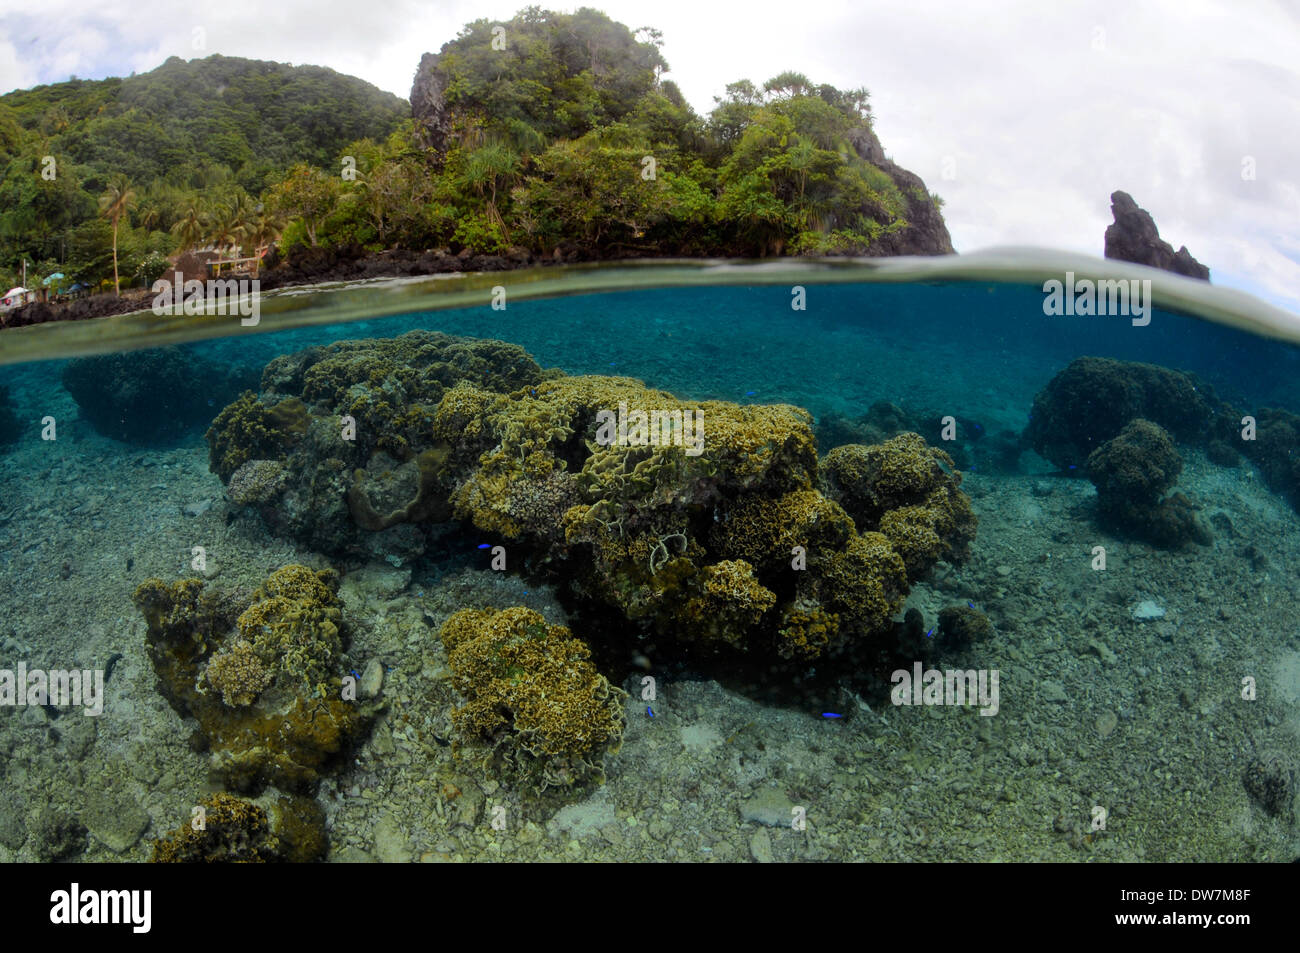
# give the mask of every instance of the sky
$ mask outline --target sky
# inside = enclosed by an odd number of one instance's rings
[[[744,5],[658,0],[590,0],[590,4],[631,27],[652,26],[662,31],[669,74],[698,112],[707,112],[728,83],[744,77],[760,83],[786,69],[806,73],[814,82],[870,89],[878,134],[890,158],[918,174],[946,201],[943,212],[958,253],[1007,244],[1028,244],[1101,255],[1112,190],[1123,189],[1152,214],[1163,238],[1210,266],[1214,284],[1239,288],[1298,314],[1300,306],[1300,0],[911,0],[903,4],[881,0],[749,0]],[[384,0],[371,4],[325,0],[198,0],[182,8],[170,0],[44,0],[39,4],[0,0],[0,92],[78,77],[87,79],[149,71],[171,55],[192,58],[215,53],[331,67],[406,98],[421,54],[436,50],[473,19],[508,20],[525,2]],[[574,6],[542,3],[548,9],[573,10]]]

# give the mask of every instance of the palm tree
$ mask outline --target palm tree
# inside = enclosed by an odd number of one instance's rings
[[[205,215],[200,203],[196,201],[190,201],[186,207],[180,218],[173,224],[171,231],[179,239],[182,252],[188,251],[197,245],[202,238],[206,228]]]
[[[209,223],[210,232],[214,246],[223,249],[232,245],[242,248],[247,245],[253,227],[252,221],[255,214],[253,201],[244,193],[232,194],[226,201],[217,203],[213,207]]]
[[[111,221],[113,229],[114,286],[116,295],[120,296],[117,250],[118,225],[122,217],[135,202],[136,194],[125,175],[119,172],[113,178],[104,194],[99,198],[99,206],[102,214]]]
[[[254,265],[256,276],[256,269],[260,266],[260,262],[262,249],[278,239],[282,230],[282,224],[278,216],[266,210],[260,202],[253,208],[253,213],[248,223],[247,235],[253,251],[253,255],[259,260]]]

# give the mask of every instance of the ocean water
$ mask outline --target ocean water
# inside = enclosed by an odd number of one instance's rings
[[[324,837],[301,848],[287,833],[265,851],[298,860],[989,861],[1291,861],[1300,856],[1294,787],[1300,780],[1300,639],[1295,628],[1300,431],[1266,407],[1300,414],[1300,363],[1287,316],[1205,285],[1133,268],[1157,287],[1149,316],[1045,314],[1043,281],[1066,270],[1031,260],[962,274],[849,267],[660,272],[590,269],[530,289],[524,276],[363,290],[368,299],[339,306],[348,289],[269,295],[261,328],[224,315],[159,327],[146,317],[113,319],[111,336],[57,327],[0,335],[0,379],[15,421],[13,441],[0,446],[0,860],[149,860],[157,842],[234,859],[222,832],[184,838],[196,807],[222,819],[218,791],[253,800],[276,828],[292,812]],[[709,422],[734,411],[705,406],[701,478],[681,446],[666,453],[680,468],[648,490],[610,492],[599,514],[618,534],[565,536],[559,510],[601,499],[593,488],[544,491],[523,450],[500,485],[487,483],[487,457],[520,441],[491,428],[519,408],[526,434],[552,385],[572,377],[636,379],[652,406],[662,391],[687,407],[727,401],[744,422],[816,439],[817,462],[785,443],[737,450]],[[851,595],[825,596],[848,537],[831,542],[778,506],[793,491],[816,493],[852,517],[850,534],[883,533],[880,509],[938,506],[933,487],[967,501],[976,529],[931,524],[938,538],[866,629],[849,626]],[[507,342],[527,353],[448,350],[446,362],[403,378],[401,355],[351,378],[329,399],[302,382],[322,356],[417,331]],[[567,631],[487,677],[453,652],[446,620],[465,608],[496,612],[523,607]],[[738,541],[741,511],[808,545],[810,566],[752,568],[773,605],[742,611],[735,592],[709,602],[700,570],[770,557]],[[205,431],[248,388],[269,408],[301,396],[312,416],[305,430],[251,448],[219,474]],[[907,431],[924,437],[925,484],[918,497],[892,502],[889,471],[856,497],[828,452],[879,445]],[[278,727],[262,742],[289,754],[247,761],[249,712],[293,713],[296,698],[343,700],[341,741]],[[242,613],[275,597],[266,580],[287,565],[323,572],[333,596],[253,627]],[[822,651],[790,651],[780,614],[813,600],[846,620]],[[506,405],[433,436],[440,397],[462,380]],[[161,622],[137,587],[189,578],[228,607],[205,616],[178,596]],[[582,434],[554,438],[546,467],[574,475],[599,439],[588,407],[576,415]],[[250,701],[222,693],[212,658],[235,659],[246,637],[260,654]],[[364,430],[389,426],[417,385],[426,396],[406,442],[375,447]],[[85,698],[32,696],[31,672],[87,674]],[[546,728],[577,704],[581,757],[556,757]],[[659,536],[647,565],[591,555],[633,540],[640,525]],[[228,472],[260,458],[275,462],[274,487],[259,499]],[[1050,389],[1078,358],[1106,359],[1103,374]],[[327,448],[344,407],[355,407],[362,438]],[[1113,420],[1088,446],[1054,455],[1044,445]],[[448,501],[466,485],[505,487],[506,503]],[[427,487],[413,460],[430,447],[451,459]],[[407,510],[385,528],[363,525],[358,487],[377,514]],[[294,683],[299,646],[320,664],[313,686]],[[968,673],[981,698],[954,698],[947,672]],[[289,635],[274,659],[256,638],[283,623]],[[522,697],[552,676],[551,707]],[[599,744],[601,718],[613,718],[620,738]],[[1133,418],[1154,420],[1164,431],[1124,430]],[[551,667],[566,639],[586,647]],[[934,696],[911,680],[938,670]],[[487,383],[476,353],[508,382]],[[479,698],[491,727],[465,716]],[[874,553],[857,590],[875,585]]]

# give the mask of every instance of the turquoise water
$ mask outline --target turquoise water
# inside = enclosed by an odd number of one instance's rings
[[[7,807],[0,821],[0,859],[141,860],[216,789],[272,801],[282,793],[315,802],[330,846],[317,859],[822,859],[1289,860],[1300,854],[1292,793],[1300,718],[1300,655],[1290,581],[1299,524],[1291,501],[1289,424],[1259,430],[1264,443],[1232,443],[1245,418],[1270,407],[1300,412],[1296,346],[1160,307],[1141,328],[1125,316],[1046,316],[1036,282],[808,283],[805,310],[792,310],[789,285],[641,289],[443,310],[181,344],[160,363],[76,364],[90,380],[80,406],[66,386],[67,360],[0,366],[19,427],[0,457],[7,492],[0,502],[0,668],[108,670],[101,715],[14,703],[0,707]],[[943,545],[911,567],[891,612],[810,656],[791,653],[775,614],[812,598],[780,565],[753,570],[775,607],[733,615],[739,596],[682,607],[705,591],[696,571],[758,557],[728,536],[742,512],[773,513],[800,478],[769,474],[743,485],[730,444],[704,453],[722,473],[700,481],[686,468],[676,503],[638,494],[609,496],[599,513],[630,547],[637,526],[652,527],[660,545],[647,562],[601,563],[601,537],[568,536],[545,506],[590,505],[600,494],[529,482],[528,503],[450,505],[465,485],[484,486],[488,456],[514,439],[492,429],[517,408],[533,408],[545,375],[488,387],[464,357],[449,358],[438,385],[355,375],[336,399],[263,377],[262,406],[302,396],[312,416],[308,430],[244,458],[276,460],[279,497],[231,499],[231,473],[212,473],[206,429],[273,359],[339,343],[396,338],[412,330],[503,341],[527,352],[498,366],[526,375],[526,356],[567,376],[633,378],[683,401],[804,407],[821,464],[806,464],[806,489],[843,506],[863,538],[881,527],[835,480],[825,455],[836,445],[874,446],[910,430],[953,457],[924,479],[965,497],[979,524],[964,546],[948,545],[960,531],[936,524]],[[362,714],[345,742],[303,778],[265,769],[252,782],[223,762],[209,720],[284,702],[281,680],[250,704],[212,708],[211,655],[185,676],[204,698],[178,701],[134,590],[147,579],[197,578],[241,605],[279,567],[334,570],[342,641],[318,650],[332,680],[383,676],[383,688],[346,701]],[[475,738],[458,712],[472,695],[442,637],[457,609],[526,607],[586,645],[619,704],[622,740],[578,761],[516,770],[520,721]],[[1106,416],[1120,395],[1171,433],[1176,476],[1141,474],[1155,495],[1106,508],[1083,460],[1118,428],[1066,463],[1038,455],[1028,434],[1035,400],[1072,361],[1086,357],[1159,366],[1216,403],[1195,434],[1180,432],[1165,377],[1145,393],[1101,389],[1056,415]],[[1001,673],[998,712],[896,704],[890,678],[920,666]],[[434,439],[429,424],[456,381],[468,381],[511,408]],[[1146,512],[1181,492],[1206,536],[1170,541],[1123,514]],[[418,403],[429,413],[407,445],[375,447],[364,432]],[[326,449],[343,407],[363,397],[360,441]],[[416,500],[405,518],[382,530],[359,525],[357,486],[381,515]],[[424,450],[463,455],[426,488],[414,462]],[[1113,445],[1131,471],[1167,451],[1159,442]],[[810,534],[811,575],[832,574],[831,542]],[[550,444],[568,475],[589,459],[578,443]],[[964,606],[988,626],[972,636],[940,611]],[[233,615],[207,634],[233,653]],[[117,424],[96,424],[93,409],[120,402]],[[882,400],[901,412],[890,427],[868,411]],[[300,637],[315,647],[325,617],[310,616]],[[664,591],[665,564],[695,580]],[[506,471],[512,487],[538,477],[527,468]],[[1144,372],[1112,364],[1121,383]],[[573,419],[596,439],[587,408]],[[928,489],[906,505],[936,505]],[[531,661],[508,676],[515,691]]]

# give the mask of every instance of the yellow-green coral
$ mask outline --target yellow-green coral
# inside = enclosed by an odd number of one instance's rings
[[[698,641],[724,641],[736,646],[742,645],[746,634],[760,623],[763,616],[777,601],[776,595],[759,583],[750,564],[742,560],[725,560],[705,567],[700,573],[695,595],[687,601],[681,612],[682,617],[692,623],[691,638]]]
[[[589,649],[563,626],[549,625],[539,613],[519,606],[501,610],[462,610],[449,618],[439,634],[447,649],[453,687],[468,700],[453,711],[453,723],[464,736],[491,742],[503,751],[508,762],[528,774],[540,788],[573,784],[598,773],[602,755],[620,744],[624,723],[620,692],[592,666]]]
[[[154,863],[263,863],[285,861],[293,863],[310,862],[323,859],[327,849],[324,813],[314,800],[299,796],[277,798],[268,811],[257,803],[220,791],[199,802],[200,812],[193,814],[187,822],[154,842],[150,861]]]
[[[169,586],[154,578],[141,585],[134,596],[148,623],[149,654],[165,694],[179,713],[195,717],[212,753],[214,770],[232,789],[257,790],[269,782],[285,790],[309,788],[315,783],[323,766],[349,742],[364,721],[355,704],[342,699],[342,637],[336,573],[289,565],[273,573],[255,593],[244,597],[205,592],[201,581],[185,580]]]
[[[274,572],[254,595],[254,602],[237,620],[238,631],[261,659],[275,666],[277,677],[295,679],[314,694],[325,694],[325,687],[335,675],[342,650],[340,630],[341,608],[335,593],[337,575],[331,570],[317,572],[299,565],[290,565]]]
[[[953,469],[952,458],[942,450],[930,446],[916,433],[903,433],[880,445],[865,446],[852,444],[833,448],[822,463],[821,479],[826,493],[848,512],[860,532],[876,531],[883,533],[904,558],[910,578],[917,578],[939,559],[963,560],[978,524],[967,496],[960,490],[961,474]]]
[[[817,464],[809,414],[798,408],[783,405],[743,407],[719,401],[685,402],[631,379],[590,375],[548,380],[487,404],[469,394],[456,395],[457,409],[447,411],[447,416],[458,422],[466,417],[465,403],[485,416],[484,427],[496,442],[455,495],[457,513],[481,528],[514,537],[526,533],[559,541],[564,525],[525,525],[510,516],[510,488],[518,479],[543,480],[556,470],[574,474],[586,504],[604,501],[641,510],[690,504],[707,498],[718,482],[742,489],[791,490],[810,486]],[[695,413],[702,422],[700,453],[689,453],[684,434],[670,427],[665,441],[662,427],[646,445],[622,445],[598,442],[599,412],[617,413],[621,407],[664,415]]]
[[[240,640],[228,649],[212,657],[204,671],[203,678],[212,689],[219,693],[224,703],[232,708],[252,705],[273,679],[273,674],[261,660],[249,642]]]
[[[759,496],[745,496],[720,511],[720,517],[711,530],[712,544],[728,558],[742,558],[757,566],[770,567],[778,563],[789,567],[796,545],[808,553],[843,548],[854,534],[854,525],[842,508],[815,490],[800,490],[774,498]]]
[[[280,842],[272,832],[266,811],[253,802],[219,791],[200,802],[201,813],[154,842],[151,863],[267,863],[280,859]],[[201,825],[195,822],[201,817]]]
[[[269,407],[260,402],[252,392],[246,392],[220,412],[208,431],[210,469],[226,483],[241,465],[252,459],[280,460],[284,458],[295,443],[303,437],[310,423],[311,415],[301,400],[291,398]]]
[[[814,602],[800,600],[788,606],[778,631],[778,651],[783,657],[809,659],[821,656],[837,638],[839,631],[839,616],[833,613],[827,613]]]
[[[852,537],[844,550],[816,555],[810,562],[810,576],[814,576],[820,604],[827,610],[840,615],[842,623],[848,623],[859,635],[888,628],[889,621],[901,608],[908,590],[908,583],[904,561],[893,549],[888,539],[880,533],[869,532]]]

